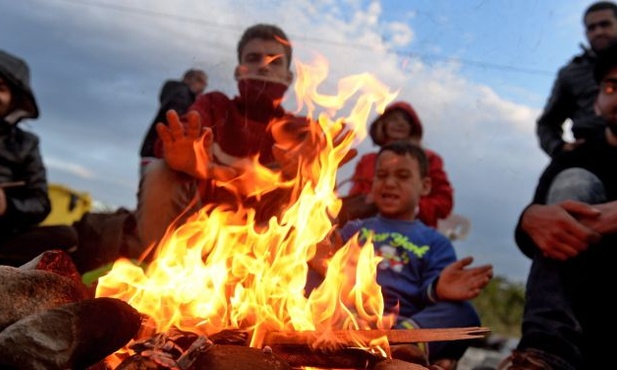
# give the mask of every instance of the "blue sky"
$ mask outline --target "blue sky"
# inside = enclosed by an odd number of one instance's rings
[[[579,44],[585,42],[580,16],[591,1],[521,0],[465,1],[452,0],[376,1],[355,0],[287,1],[277,0],[242,1],[76,0],[0,0],[0,47],[25,58],[31,66],[33,83],[42,117],[23,126],[39,134],[50,181],[91,193],[94,198],[111,205],[134,208],[138,176],[138,149],[144,133],[156,113],[158,92],[164,79],[177,78],[189,67],[205,68],[210,77],[209,90],[220,90],[232,95],[237,91],[231,74],[236,63],[235,44],[245,27],[259,22],[276,23],[286,31],[294,44],[296,59],[307,61],[316,50],[330,60],[329,87],[346,75],[369,72],[394,90],[400,89],[399,99],[407,100],[416,108],[425,126],[424,144],[441,154],[455,191],[455,212],[472,220],[471,234],[464,240],[454,242],[459,256],[473,255],[478,263],[493,263],[496,274],[523,282],[530,262],[517,251],[512,235],[519,213],[531,198],[538,176],[549,160],[539,148],[534,132],[535,121],[548,95],[556,70],[580,50]],[[349,176],[353,169],[354,161],[341,169],[341,180]],[[361,153],[375,149],[368,140],[357,145]]]

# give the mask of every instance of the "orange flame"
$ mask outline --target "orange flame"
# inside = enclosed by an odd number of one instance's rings
[[[311,119],[318,109],[322,111],[302,138],[316,154],[304,157],[291,180],[276,169],[265,168],[254,158],[237,161],[241,175],[221,185],[240,194],[261,197],[282,188],[292,193],[280,217],[272,217],[261,223],[256,222],[256,209],[240,206],[236,209],[213,205],[205,207],[176,229],[167,233],[156,249],[156,256],[145,270],[126,260],[118,260],[108,274],[98,281],[97,296],[115,297],[124,300],[151,319],[152,330],[165,333],[172,327],[207,335],[226,329],[240,328],[251,332],[251,346],[259,347],[267,331],[316,330],[324,334],[321,339],[322,344],[331,341],[327,334],[330,330],[350,329],[390,328],[393,317],[384,317],[381,290],[375,279],[377,259],[370,247],[360,248],[355,237],[331,258],[324,283],[305,297],[305,287],[309,261],[315,256],[317,245],[329,236],[333,229],[332,217],[340,211],[340,200],[335,192],[337,170],[354,144],[366,136],[366,121],[373,110],[380,112],[397,96],[370,74],[349,76],[339,81],[337,95],[318,94],[318,87],[327,77],[328,65],[324,58],[319,58],[311,65],[296,62],[298,77],[294,87],[299,113],[305,106]],[[286,138],[283,122],[271,122],[271,128],[282,150],[297,150]],[[336,113],[345,108],[350,112],[345,118],[336,118]],[[347,101],[359,94],[355,104],[349,110]]]

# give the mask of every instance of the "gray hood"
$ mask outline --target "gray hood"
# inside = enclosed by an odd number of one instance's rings
[[[15,88],[16,96],[13,97],[17,100],[15,109],[4,118],[8,123],[16,123],[23,118],[36,118],[40,115],[37,104],[30,85],[30,75],[28,66],[26,62],[20,58],[10,54],[0,49],[0,74]]]

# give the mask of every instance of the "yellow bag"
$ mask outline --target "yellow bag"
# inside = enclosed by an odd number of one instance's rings
[[[49,195],[51,202],[51,212],[41,225],[71,225],[82,217],[87,212],[91,210],[92,206],[92,200],[89,193],[82,192],[78,192],[66,186],[58,184],[48,184]]]

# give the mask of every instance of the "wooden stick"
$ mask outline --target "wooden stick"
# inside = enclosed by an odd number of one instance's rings
[[[491,330],[485,327],[463,327],[461,328],[419,329],[381,330],[337,330],[332,332],[333,340],[339,344],[352,346],[360,344],[368,345],[371,341],[381,337],[386,336],[390,344],[416,343],[420,342],[445,341],[484,338]],[[300,331],[296,332],[271,332],[266,334],[264,341],[264,345],[282,344],[307,344],[313,342],[322,334],[315,331]]]
[[[0,188],[9,188],[23,186],[27,183],[24,181],[12,181],[8,182],[0,183]]]

